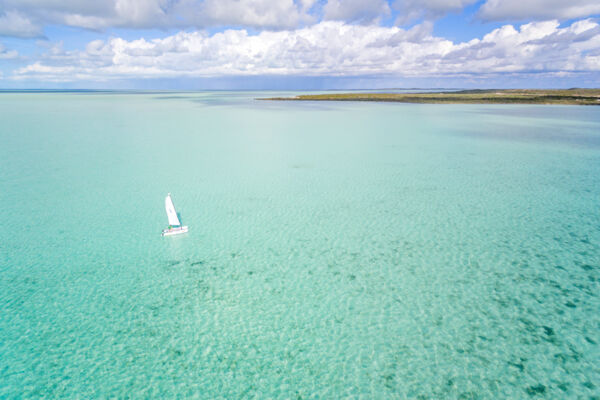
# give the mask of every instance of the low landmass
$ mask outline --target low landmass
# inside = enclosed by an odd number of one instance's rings
[[[386,102],[417,103],[448,104],[546,104],[569,105],[600,105],[600,89],[567,89],[559,90],[517,89],[504,89],[500,90],[468,90],[447,92],[407,93],[341,93],[302,95],[291,97],[283,97],[263,98],[258,100],[313,101],[363,101]]]

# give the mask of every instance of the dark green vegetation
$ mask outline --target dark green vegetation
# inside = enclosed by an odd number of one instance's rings
[[[302,95],[286,98],[266,98],[260,100],[294,100],[317,101],[370,101],[411,103],[462,104],[553,104],[576,105],[600,105],[600,89],[576,89],[554,90],[511,89],[509,90],[469,90],[453,92],[421,93],[340,93],[309,95]]]

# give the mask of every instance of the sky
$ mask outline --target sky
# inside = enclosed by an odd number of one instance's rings
[[[0,89],[166,89],[199,90],[264,89],[287,90],[417,88],[545,88],[600,87],[600,0],[94,0],[0,0]]]

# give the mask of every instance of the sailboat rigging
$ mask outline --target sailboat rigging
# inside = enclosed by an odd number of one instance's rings
[[[188,232],[188,226],[182,226],[178,216],[175,209],[170,192],[165,199],[165,207],[169,224],[168,228],[162,231],[162,236],[166,236],[179,234]]]

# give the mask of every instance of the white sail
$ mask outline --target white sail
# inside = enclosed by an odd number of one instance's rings
[[[168,218],[169,225],[174,226],[179,226],[181,225],[171,198],[170,194],[166,197],[165,201],[165,205],[166,211]]]

